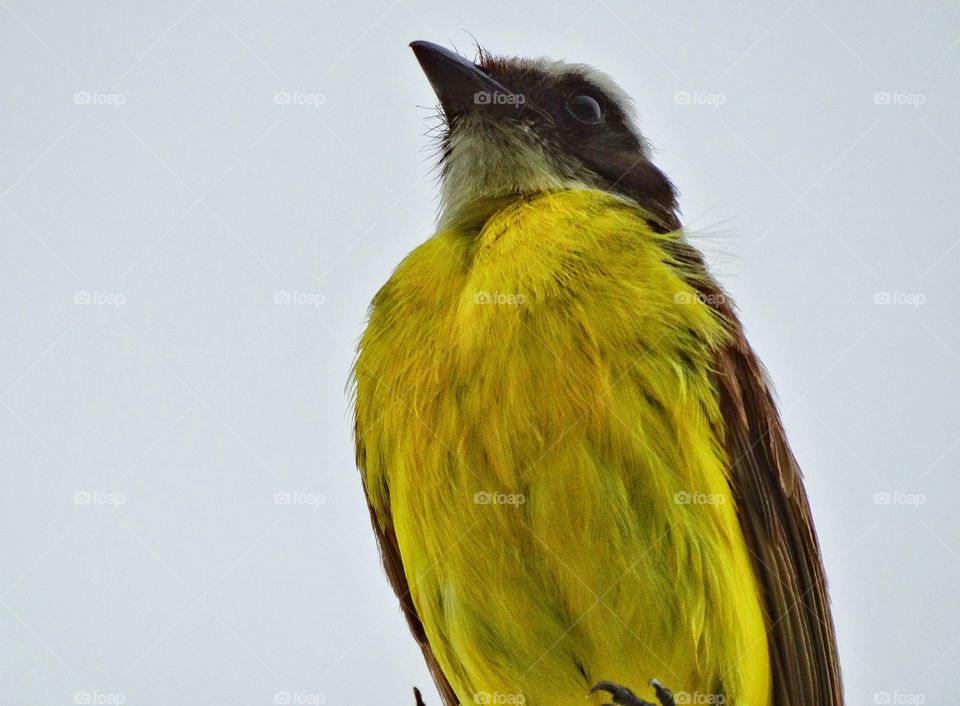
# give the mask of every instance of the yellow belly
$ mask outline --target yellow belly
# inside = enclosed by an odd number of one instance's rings
[[[409,256],[376,298],[357,364],[357,409],[368,451],[365,480],[375,511],[392,520],[414,602],[435,654],[462,703],[582,704],[596,680],[616,681],[653,700],[647,681],[654,677],[692,702],[768,706],[770,687],[766,632],[755,581],[727,482],[719,413],[709,371],[713,348],[723,340],[723,328],[661,248],[667,238],[649,231],[639,212],[598,191],[564,191],[525,200],[493,217],[480,234],[440,233]]]

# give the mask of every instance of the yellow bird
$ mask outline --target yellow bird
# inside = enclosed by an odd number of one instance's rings
[[[840,706],[842,695],[835,639],[820,554],[797,464],[789,448],[764,370],[748,344],[731,303],[682,233],[674,186],[652,162],[625,95],[608,77],[583,64],[493,57],[481,51],[477,64],[429,42],[413,42],[414,52],[438,96],[444,121],[439,231],[405,258],[373,301],[354,370],[357,460],[386,571],[445,703],[567,706],[611,700],[621,705],[724,704],[738,706]]]

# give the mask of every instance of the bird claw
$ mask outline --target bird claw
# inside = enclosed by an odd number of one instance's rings
[[[621,706],[657,706],[643,699],[642,699],[629,689],[616,683],[605,681],[599,681],[591,689],[591,694],[601,690],[610,693],[614,704]],[[661,706],[676,706],[671,692],[656,679],[651,679],[649,683],[654,689]]]
[[[661,706],[676,706],[672,692],[656,679],[652,678],[649,683],[654,689]]]

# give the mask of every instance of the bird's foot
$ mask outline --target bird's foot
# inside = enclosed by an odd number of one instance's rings
[[[591,692],[604,691],[611,694],[613,702],[619,706],[657,706],[642,699],[626,687],[607,681],[600,681],[592,687]],[[649,683],[654,689],[661,706],[675,706],[674,698],[670,690],[665,687],[656,679],[651,679]]]
[[[414,687],[413,689],[415,697],[415,706],[425,706],[421,693],[417,687]]]

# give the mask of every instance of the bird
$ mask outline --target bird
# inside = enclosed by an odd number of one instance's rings
[[[723,704],[739,706],[840,706],[844,700],[836,641],[821,553],[799,465],[790,448],[767,373],[746,339],[736,308],[682,228],[676,187],[654,161],[629,96],[607,75],[584,63],[495,55],[479,47],[474,61],[429,41],[409,45],[438,98],[439,210],[436,232],[404,258],[372,300],[351,373],[356,460],[383,566],[444,704],[525,704],[529,706]]]

